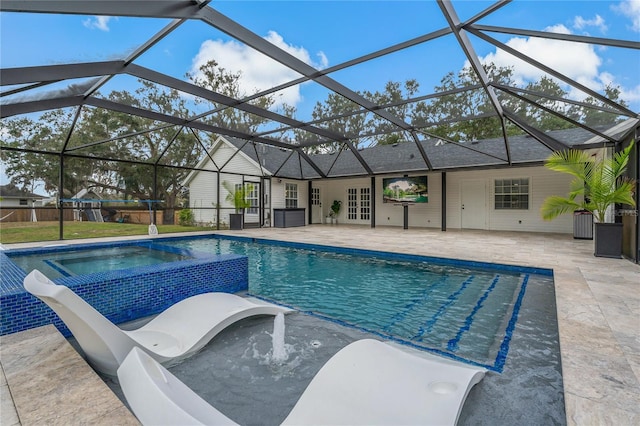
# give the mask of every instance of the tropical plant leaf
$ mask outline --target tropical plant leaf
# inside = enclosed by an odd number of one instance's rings
[[[561,196],[550,196],[545,199],[541,207],[540,211],[543,219],[548,221],[554,219],[560,215],[578,210],[584,207],[581,204]]]
[[[576,177],[570,184],[568,197],[552,196],[547,198],[541,207],[541,214],[544,220],[551,220],[562,214],[572,212],[579,209],[584,209],[592,212],[598,222],[604,222],[607,210],[611,205],[619,203],[635,206],[633,196],[635,189],[635,181],[624,176],[635,141],[631,141],[628,147],[608,158],[598,159],[584,151],[573,149],[554,153],[545,161],[545,167],[551,170],[569,174]],[[583,202],[575,201],[582,196]]]

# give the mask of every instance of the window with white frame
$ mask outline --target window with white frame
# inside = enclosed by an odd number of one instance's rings
[[[298,188],[297,184],[289,183],[285,183],[285,208],[298,208]]]
[[[245,187],[245,198],[249,205],[247,209],[247,214],[258,214],[259,208],[258,187],[258,183],[247,183]]]
[[[529,207],[529,178],[520,178],[518,179],[495,179],[495,209],[508,209],[527,210]]]

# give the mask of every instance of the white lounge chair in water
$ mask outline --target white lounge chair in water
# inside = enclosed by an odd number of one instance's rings
[[[62,320],[72,333],[85,354],[90,364],[97,370],[108,375],[115,376],[118,368],[133,347],[139,347],[143,349],[156,360],[164,364],[176,362],[189,356],[205,346],[214,336],[233,323],[245,318],[258,315],[275,315],[281,312],[292,312],[290,309],[259,301],[254,302],[233,294],[215,292],[196,295],[185,299],[171,306],[142,327],[131,331],[123,330],[111,322],[69,288],[54,283],[38,270],[33,270],[24,280],[25,289],[48,305]]]
[[[471,388],[483,378],[486,371],[415,350],[370,339],[364,339],[351,343],[336,354],[318,371],[282,425],[455,425],[465,400]],[[117,371],[120,385],[133,412],[143,425],[185,425],[189,424],[216,425],[232,425],[236,423],[205,401],[163,367],[139,349],[134,348]]]

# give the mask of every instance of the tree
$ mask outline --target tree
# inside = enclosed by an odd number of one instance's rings
[[[199,68],[200,74],[187,73],[187,77],[196,85],[231,98],[238,99],[246,98],[250,95],[242,91],[240,84],[242,72],[234,73],[219,66],[215,60],[210,60]],[[210,105],[211,110],[220,108],[218,112],[208,115],[200,120],[209,124],[228,128],[251,134],[257,132],[260,126],[268,122],[268,119],[244,111],[240,109],[226,107],[225,105],[215,103],[206,99],[198,98],[194,101],[198,104]],[[273,95],[267,95],[249,101],[250,104],[263,109],[273,108],[275,101]]]
[[[611,112],[605,112],[598,109],[586,107],[582,107],[581,112],[581,120],[586,124],[592,126],[597,126],[608,125],[614,122],[619,122],[623,120],[619,115],[613,111]],[[607,84],[604,90],[606,97],[624,107],[628,107],[628,103],[620,98],[621,94],[620,87]],[[593,96],[589,96],[583,102],[587,104],[601,107],[605,106],[603,102],[594,98]],[[607,104],[606,108],[610,108]]]
[[[384,109],[401,120],[407,122],[411,120],[416,104],[408,103],[403,101],[409,99],[415,96],[419,89],[419,83],[414,79],[410,79],[403,83],[390,81],[386,84],[384,92],[376,92],[370,95],[373,102],[382,105],[394,105]],[[380,116],[374,115],[372,118],[372,124],[374,135],[374,143],[379,145],[399,143],[406,140],[406,135],[402,132],[398,132],[396,126]]]
[[[2,150],[2,158],[5,168],[4,172],[15,184],[22,188],[31,188],[34,181],[42,181],[46,192],[52,192],[57,189],[59,180],[59,170],[57,159],[53,160],[50,154],[57,154],[62,147],[72,119],[71,111],[65,110],[54,110],[43,113],[40,120],[35,120],[30,117],[20,117],[3,121],[3,146],[14,148],[24,149],[25,151]],[[69,184],[66,195],[70,195],[74,182],[70,170],[66,170],[65,178]]]
[[[545,163],[545,167],[551,170],[569,174],[575,178],[571,183],[568,197],[550,196],[543,203],[541,207],[541,213],[544,220],[551,220],[562,214],[582,209],[592,212],[599,223],[604,223],[607,209],[612,205],[618,203],[635,206],[633,195],[636,182],[624,176],[628,163],[630,154],[633,148],[634,142],[632,141],[627,148],[609,158],[595,159],[586,151],[574,149],[553,153]]]
[[[324,102],[317,102],[312,112],[312,120],[321,122],[318,126],[336,133],[352,140],[356,149],[361,142],[356,139],[365,134],[371,127],[365,113],[353,114],[354,112],[359,111],[361,107],[341,95],[334,93],[330,93]],[[336,152],[340,149],[341,143],[337,141],[333,141],[324,144],[312,146],[306,150],[309,154],[329,153]],[[296,130],[295,134],[297,138],[305,138],[305,133]],[[329,120],[332,116],[337,118]]]
[[[556,81],[544,75],[540,80],[528,83],[525,89],[536,92],[541,93],[541,95],[527,95],[527,98],[538,104],[565,115],[575,120],[579,120],[579,110],[569,104],[563,103],[552,98],[565,98],[568,94]],[[531,104],[523,101],[518,101],[514,103],[515,112],[520,116],[529,124],[534,125],[542,130],[558,130],[576,127],[572,123]]]
[[[70,197],[82,188],[95,188],[101,192],[129,199],[163,199],[166,221],[173,220],[173,208],[180,204],[180,198],[184,193],[182,183],[189,171],[180,167],[193,167],[204,155],[201,145],[190,130],[176,126],[169,126],[146,118],[101,108],[84,107],[67,143],[75,109],[55,110],[43,113],[39,120],[26,117],[3,120],[4,137],[3,146],[39,151],[47,154],[3,150],[3,161],[6,166],[5,172],[12,180],[23,186],[35,180],[43,181],[47,192],[59,192],[59,154],[66,142],[66,150],[73,150],[73,155],[85,155],[92,158],[84,159],[65,156],[63,197]],[[125,90],[110,92],[107,99],[122,104],[184,118],[194,116],[192,98],[185,97],[175,90],[165,88],[144,80],[139,80],[140,86],[134,93]],[[202,74],[194,80],[200,85],[230,96],[240,96],[238,80],[241,76],[217,67],[214,60],[201,67]],[[252,133],[267,120],[229,107],[219,113],[205,118],[205,122]],[[273,97],[266,96],[251,102],[259,107],[268,108],[273,105]],[[210,144],[218,135],[210,135],[210,140],[203,141]]]
[[[429,103],[423,102],[416,106],[412,121],[417,127],[427,127],[429,133],[456,141],[466,141],[502,137],[502,126],[498,117],[493,117],[474,119],[472,118],[486,114],[495,114],[496,112],[485,91],[481,88],[471,88],[480,85],[480,81],[474,70],[470,66],[464,68],[457,73],[449,72],[441,81],[440,85],[436,86],[434,92],[452,92],[441,96]],[[497,84],[508,85],[513,85],[513,69],[509,67],[498,67],[494,64],[487,64],[485,68],[489,80]],[[463,120],[445,124],[436,124],[441,122],[445,122],[453,118]],[[464,91],[456,91],[461,88],[469,88]]]
[[[202,144],[205,150],[218,136],[204,133],[199,139],[191,130],[116,111],[84,106],[73,129],[75,110],[71,108],[44,112],[38,121],[28,116],[2,120],[3,147],[25,150],[2,150],[5,173],[18,185],[28,189],[35,181],[43,181],[46,192],[57,192],[59,183],[59,154],[65,146],[65,157],[63,198],[71,196],[81,188],[95,188],[109,194],[120,194],[126,198],[147,199],[156,198],[164,200],[168,221],[172,218],[171,208],[179,204],[184,192],[181,183],[189,171],[181,167],[194,167],[204,154]],[[473,118],[495,112],[473,69],[466,67],[457,73],[451,72],[444,76],[434,92],[443,94],[430,101],[405,102],[419,94],[419,83],[412,79],[402,82],[389,81],[381,91],[359,93],[398,118],[432,134],[456,141],[476,140],[503,136],[499,117]],[[203,122],[253,135],[264,130],[268,119],[201,98],[187,97],[175,90],[140,80],[140,87],[133,93],[125,90],[110,92],[106,98],[114,102],[181,118],[194,117],[196,107],[209,106],[213,112],[198,119]],[[316,126],[327,129],[348,140],[357,148],[381,144],[392,144],[405,142],[408,136],[392,123],[355,103],[336,93],[332,93],[323,101],[316,104],[311,114]],[[529,84],[523,97],[589,125],[609,124],[620,118],[617,113],[602,111],[589,106],[609,108],[599,100],[589,97],[580,106],[558,100],[568,96],[556,80],[545,77]],[[502,105],[527,123],[543,131],[572,127],[571,123],[502,90],[498,86],[516,86],[511,68],[489,64],[484,67],[491,83],[495,86]],[[230,72],[211,60],[202,66],[197,74],[186,75],[194,84],[234,99],[245,99],[252,97],[242,91],[240,81],[243,74]],[[250,104],[266,110],[279,110],[287,117],[295,117],[295,108],[287,105],[276,106],[273,94],[248,100]],[[286,128],[271,134],[294,139],[292,144],[299,144],[316,137],[303,130]],[[306,148],[307,153],[332,153],[341,149],[343,140],[338,139]],[[619,87],[607,86],[604,91],[609,98],[625,106]],[[521,133],[521,129],[507,123],[507,134]],[[85,154],[89,159],[74,158]],[[447,123],[452,118],[461,120]]]

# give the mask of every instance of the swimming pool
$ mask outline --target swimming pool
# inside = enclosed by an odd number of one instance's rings
[[[75,276],[147,266],[190,259],[194,257],[169,251],[164,247],[154,247],[148,244],[144,245],[118,246],[112,247],[60,250],[11,257],[12,261],[27,273],[35,269],[39,270],[51,279]]]
[[[552,285],[552,279],[548,271],[491,264],[484,264],[371,251],[338,249],[331,247],[276,243],[256,240],[214,238],[195,238],[168,242],[173,248],[213,253],[233,253],[249,256],[249,292],[254,295],[335,321],[341,324],[359,328],[386,338],[499,371],[503,368],[521,302],[528,285]]]
[[[231,256],[247,259],[249,293],[318,316],[426,350],[498,371],[502,370],[508,353],[511,337],[517,322],[519,307],[529,285],[553,286],[551,272],[547,270],[372,251],[234,237],[209,236],[204,237],[166,238],[93,247],[91,251],[79,251],[75,248],[47,249],[41,261],[54,259],[58,269],[70,270],[68,264],[80,271],[98,259],[106,259],[105,266],[111,254],[123,249],[123,257],[133,258],[132,246],[141,245],[152,251],[188,258]],[[118,281],[127,280],[126,291],[132,294],[132,300],[122,307],[124,314],[116,314],[118,301],[110,296],[123,293],[118,282],[102,280],[93,291],[83,286],[84,297],[94,298],[96,303],[108,303],[114,320],[134,320],[140,312],[135,282],[157,270],[186,263],[182,261],[154,264],[106,273],[118,276]],[[69,276],[63,275],[58,281],[66,285],[104,274]],[[190,277],[174,283],[170,295],[182,289],[194,279]],[[174,273],[168,270],[161,282],[174,281]],[[238,277],[238,268],[226,272],[226,277]],[[198,276],[218,278],[221,274],[209,272]],[[145,291],[157,299],[152,283]],[[242,289],[241,281],[228,288]],[[134,271],[139,271],[138,278],[130,279]],[[186,271],[192,262],[187,261]],[[153,255],[152,262],[159,260]]]

